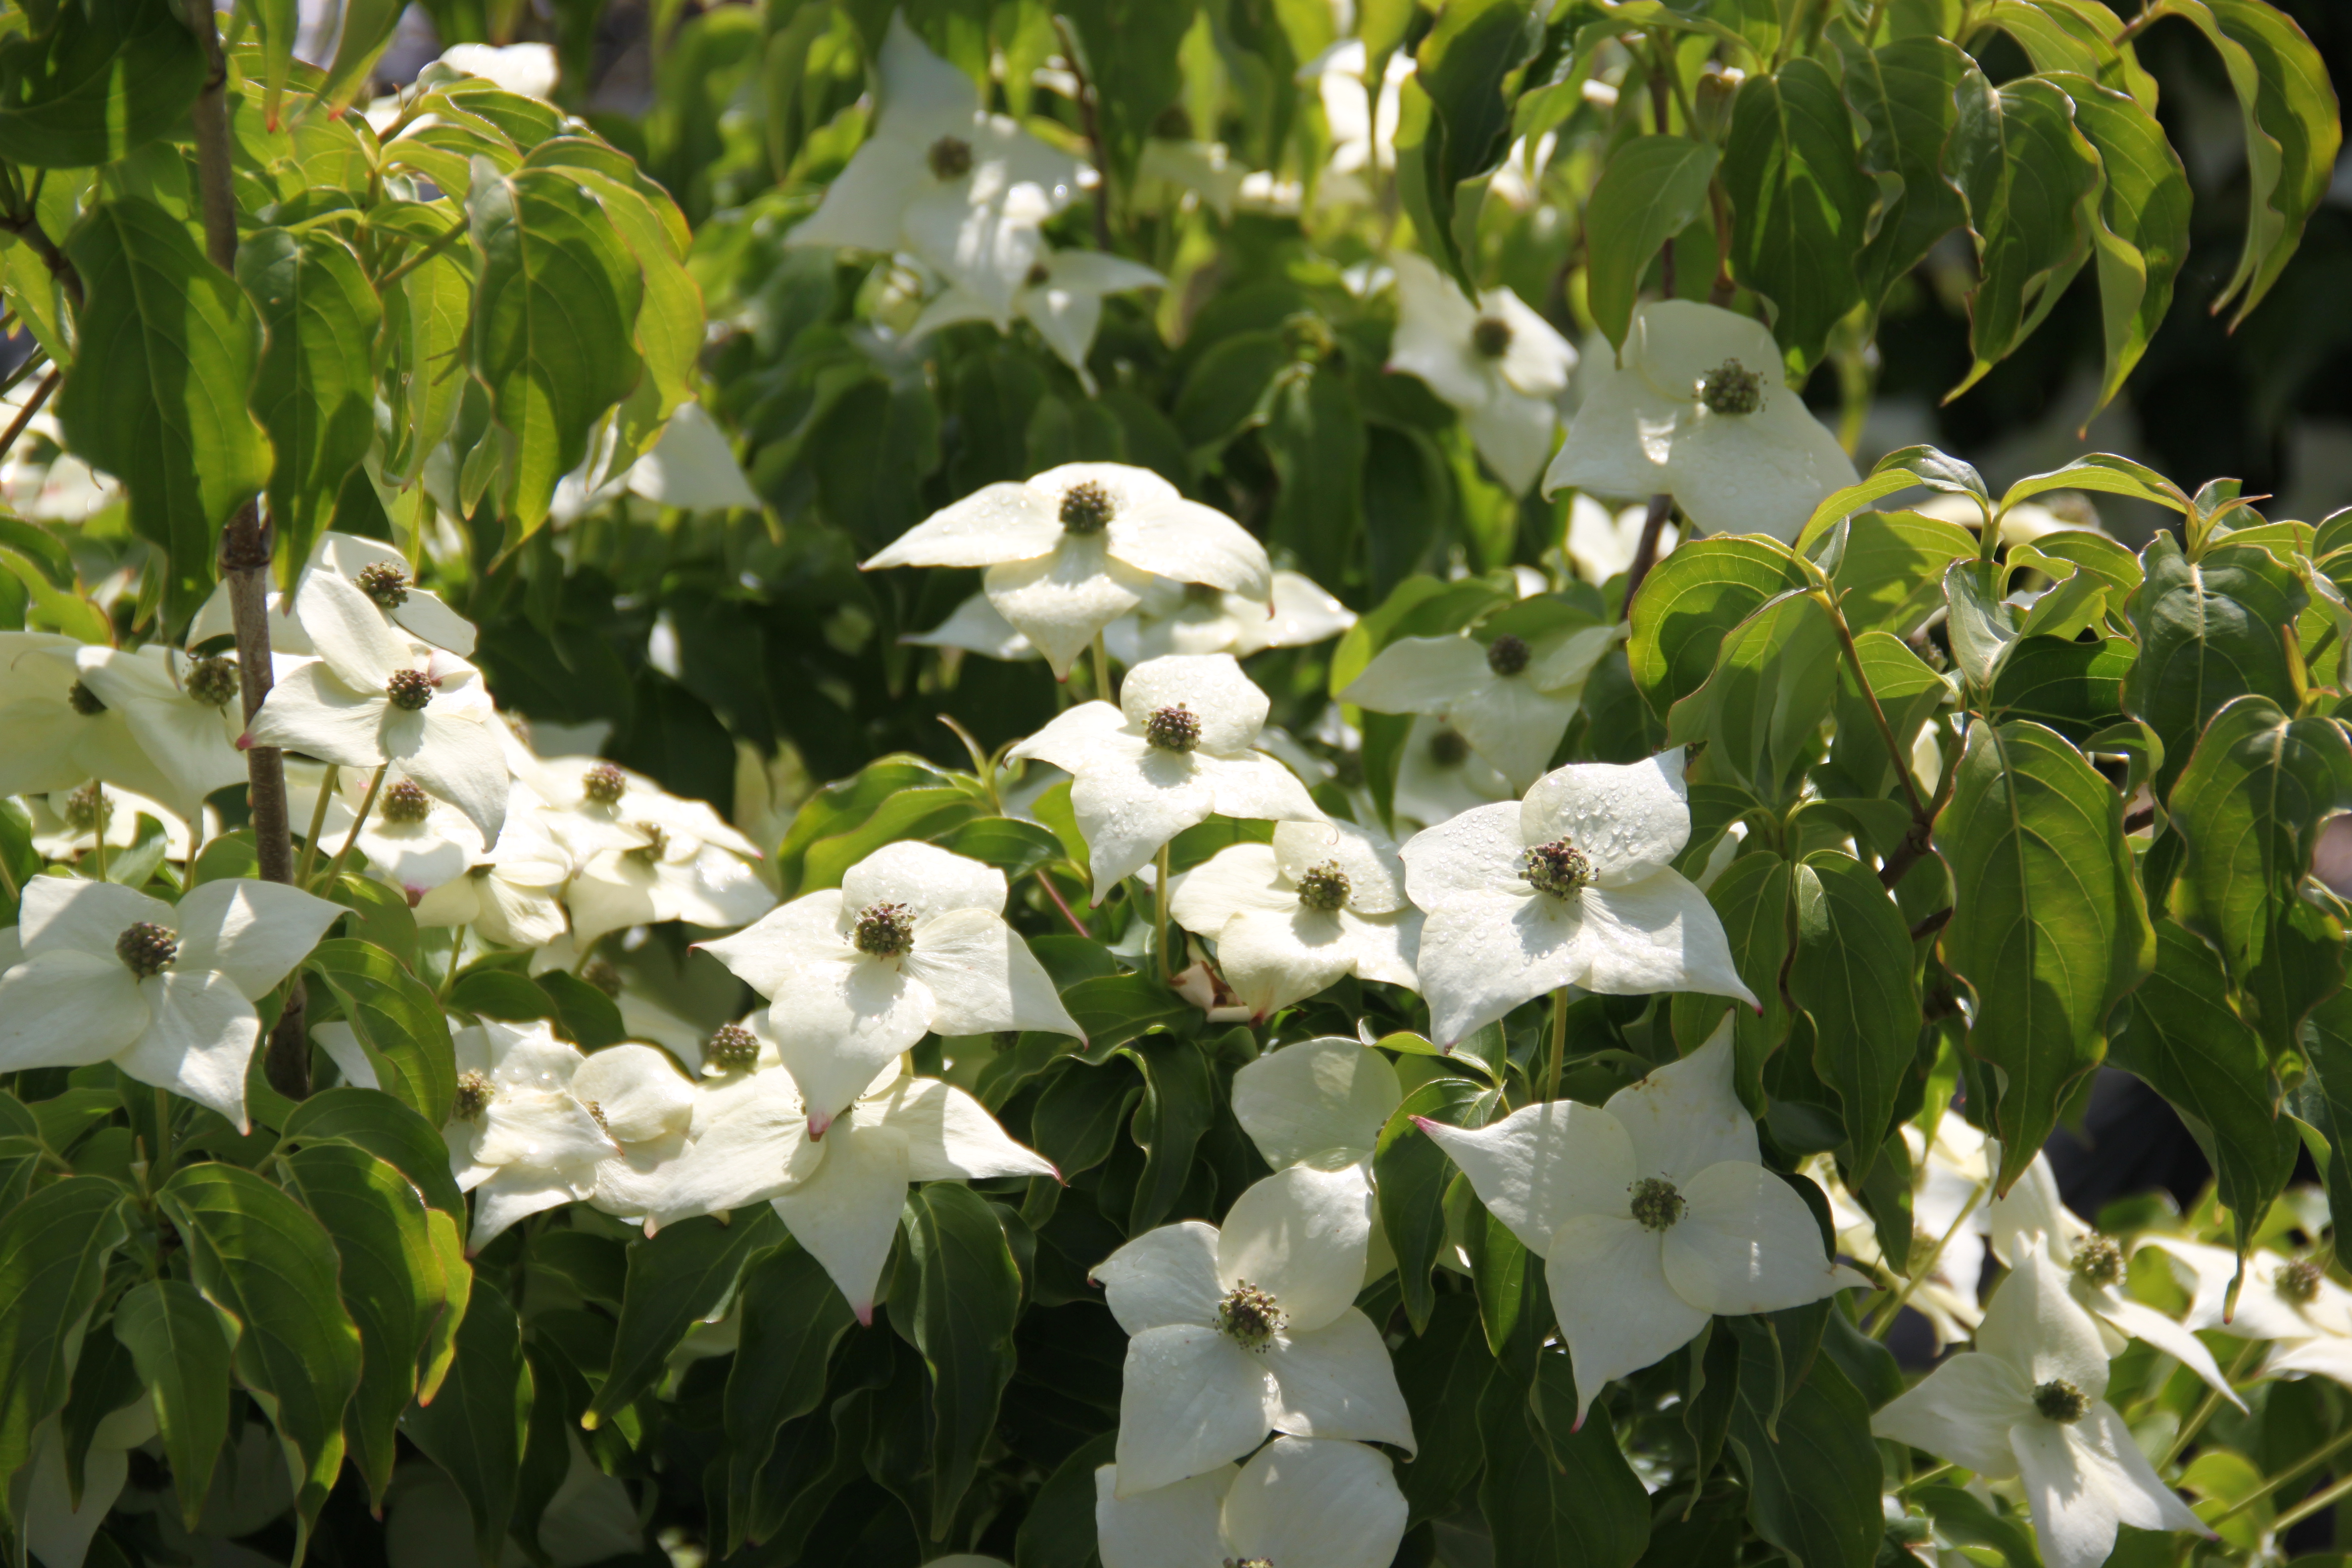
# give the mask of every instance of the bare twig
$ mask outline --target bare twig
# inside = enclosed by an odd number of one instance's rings
[[[60,373],[53,367],[36,388],[16,417],[0,436],[0,458],[5,458],[60,382]]]
[[[1633,559],[1629,567],[1623,602],[1621,607],[1620,619],[1628,619],[1637,593],[1656,561],[1663,529],[1671,515],[1673,505],[1671,494],[1660,493],[1650,497]]]
[[[1107,252],[1111,249],[1109,163],[1099,126],[1097,92],[1088,78],[1071,29],[1064,18],[1056,15],[1054,24],[1063,47],[1063,53],[1076,85],[1076,100],[1082,129],[1091,150],[1097,173],[1093,217],[1097,247]]]

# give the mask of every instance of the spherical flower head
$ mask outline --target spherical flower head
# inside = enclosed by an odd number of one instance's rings
[[[1472,345],[1479,355],[1489,360],[1501,360],[1509,352],[1514,337],[1514,330],[1509,322],[1496,316],[1482,316],[1474,323],[1471,333]]]
[[[125,965],[141,979],[150,978],[173,963],[178,955],[179,944],[175,931],[152,922],[141,921],[125,928],[117,940],[116,952]]]
[[[415,781],[403,779],[383,790],[378,809],[382,820],[394,824],[416,824],[425,820],[431,810],[431,799]]]
[[[1283,1315],[1272,1293],[1244,1280],[1229,1290],[1218,1306],[1217,1328],[1245,1349],[1255,1351],[1265,1348],[1282,1321]]]
[[[1671,1228],[1683,1217],[1688,1204],[1672,1182],[1659,1177],[1645,1177],[1634,1183],[1631,1190],[1629,1211],[1633,1218],[1646,1230],[1659,1232]]]
[[[102,785],[95,781],[71,793],[65,805],[63,815],[68,826],[77,831],[102,830],[111,815],[111,803],[105,797]]]
[[[1200,720],[1186,705],[1181,703],[1153,710],[1147,718],[1144,726],[1146,741],[1159,750],[1180,753],[1191,752],[1200,744],[1202,730]]]
[[[2294,1305],[2307,1305],[2317,1298],[2323,1273],[2316,1262],[2307,1259],[2299,1259],[2282,1267],[2275,1277],[2274,1289],[2282,1299]]]
[[[1531,887],[1552,897],[1565,899],[1595,880],[1588,858],[1566,838],[1528,847],[1522,854],[1521,876]]]
[[[709,1037],[703,1047],[703,1060],[724,1072],[738,1072],[749,1070],[757,1063],[760,1048],[759,1040],[751,1031],[735,1023],[721,1026]]]
[[[915,916],[907,905],[886,901],[869,907],[859,914],[852,933],[852,942],[858,952],[875,957],[887,959],[902,957],[912,950]]]
[[[630,849],[626,853],[648,864],[657,864],[665,858],[670,836],[666,828],[656,823],[636,824],[637,829],[646,836],[646,843]]]
[[[189,695],[196,700],[215,707],[225,706],[240,689],[239,669],[236,658],[225,656],[208,656],[194,662],[186,678],[185,688]]]
[[[926,162],[933,176],[943,183],[961,178],[971,172],[974,153],[970,142],[959,137],[944,134],[932,143],[926,154]]]
[[[405,572],[399,566],[390,563],[377,562],[363,567],[354,580],[367,597],[387,613],[404,605],[409,597],[410,581]]]
[[[594,804],[608,807],[617,805],[627,791],[627,779],[619,768],[610,763],[600,763],[585,772],[582,784],[584,797]]]
[[[1059,521],[1066,531],[1073,535],[1087,536],[1101,532],[1112,521],[1116,510],[1115,502],[1104,486],[1092,479],[1070,485],[1064,492],[1059,506]]]
[[[1335,911],[1347,906],[1352,891],[1349,878],[1337,860],[1328,860],[1308,868],[1297,879],[1298,900],[1303,907],[1324,912]]]
[[[2126,1260],[2121,1247],[2112,1237],[2095,1233],[2084,1239],[2078,1247],[2071,1266],[2073,1273],[2089,1286],[2102,1288],[2117,1285],[2125,1278]]]
[[[1503,634],[1487,646],[1486,659],[1490,670],[1497,676],[1507,678],[1517,676],[1527,668],[1531,658],[1529,647],[1524,639],[1510,634]]]
[[[1051,282],[1052,276],[1051,269],[1041,260],[1031,264],[1023,279],[1023,287],[1030,289],[1043,288]]]
[[[493,1094],[493,1085],[488,1075],[478,1070],[469,1070],[459,1076],[452,1105],[452,1117],[457,1120],[470,1121],[478,1120],[487,1110]]]
[[[623,986],[622,977],[616,967],[606,960],[597,958],[590,961],[580,972],[580,977],[590,985],[609,997],[618,998]]]
[[[1699,399],[1711,412],[1720,415],[1749,416],[1760,410],[1764,398],[1764,381],[1759,374],[1746,369],[1737,358],[1728,358],[1701,379]]]
[[[2088,1395],[2074,1384],[2063,1379],[2053,1379],[2034,1386],[2032,1396],[2036,1411],[2045,1419],[2054,1423],[2070,1425],[2081,1420],[2090,1408],[2091,1401]]]
[[[106,703],[84,682],[77,679],[68,692],[68,702],[76,713],[85,717],[92,717],[106,711]]]
[[[434,695],[434,688],[430,678],[424,672],[413,669],[395,670],[386,682],[386,697],[393,707],[405,710],[420,710],[429,704]]]
[[[1428,752],[1431,762],[1440,768],[1449,770],[1460,767],[1466,762],[1470,750],[1467,741],[1455,730],[1440,728],[1428,741]]]

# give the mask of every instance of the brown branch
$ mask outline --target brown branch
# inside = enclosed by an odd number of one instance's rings
[[[1947,907],[1923,919],[1910,929],[1911,940],[1915,942],[1934,934],[1943,929],[1952,918],[1954,911],[1951,906]]]
[[[2123,832],[2126,837],[2152,825],[2156,818],[2156,807],[2151,805],[2127,814],[2123,820]]]
[[[1108,253],[1112,249],[1110,216],[1109,162],[1099,126],[1097,109],[1097,94],[1086,71],[1070,26],[1058,15],[1054,20],[1071,74],[1076,84],[1076,101],[1082,128],[1093,154],[1097,174],[1093,214],[1095,237],[1097,248]]]
[[[5,458],[60,382],[60,373],[53,367],[36,388],[21,411],[4,433],[0,433],[0,458]]]
[[[1672,512],[1673,500],[1670,494],[1659,493],[1650,497],[1633,559],[1629,567],[1625,593],[1620,614],[1621,620],[1628,620],[1636,594],[1655,563],[1662,531]]]

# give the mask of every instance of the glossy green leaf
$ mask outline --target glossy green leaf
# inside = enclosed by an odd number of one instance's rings
[[[782,1227],[770,1206],[757,1205],[734,1215],[731,1225],[708,1215],[677,1223],[629,1249],[625,1290],[612,1368],[583,1422],[593,1426],[620,1412],[656,1384],[667,1360],[695,1323],[715,1311],[734,1289],[738,1278],[753,1258],[782,1238]]]
[[[1144,1037],[1124,1049],[1143,1070],[1147,1089],[1133,1121],[1133,1136],[1147,1152],[1142,1173],[1137,1182],[1128,1220],[1129,1233],[1137,1236],[1160,1223],[1174,1206],[1192,1170],[1194,1152],[1214,1116],[1218,1099],[1214,1076],[1202,1047],[1189,1040],[1160,1035]]]
[[[1792,940],[1792,869],[1788,860],[1769,851],[1757,851],[1734,859],[1706,889],[1706,898],[1723,922],[1737,970],[1764,1007],[1760,1014],[1721,998],[1677,993],[1670,1007],[1675,1037],[1685,1052],[1696,1049],[1727,1012],[1732,1017],[1738,1080],[1743,1100],[1750,1105],[1761,1105],[1764,1063],[1788,1036],[1790,1019],[1780,982]]]
[[[2109,453],[2091,453],[2049,471],[2022,478],[2005,489],[1997,509],[2003,513],[2021,501],[2054,490],[2074,489],[2123,495],[2167,507],[2176,511],[2188,511],[2188,498],[2170,480],[2144,464]],[[2033,542],[2034,547],[2046,550],[2058,547],[2060,535],[2048,535]],[[2064,552],[2073,559],[2088,548],[2076,542]]]
[[[35,1428],[61,1407],[68,1395],[69,1362],[98,1300],[110,1258],[127,1238],[122,1188],[99,1176],[69,1176],[32,1194],[0,1221],[0,1474],[14,1478],[31,1458]],[[14,1516],[3,1494],[0,1508]]]
[[[289,559],[307,560],[314,536],[331,519],[335,499],[374,437],[375,346],[383,311],[351,247],[330,232],[268,229],[243,237],[237,254],[237,279],[258,308],[268,340],[253,391],[253,405],[268,433],[276,458],[268,490],[271,515]]]
[[[209,1492],[217,1456],[228,1435],[231,1394],[230,1381],[236,1328],[193,1287],[181,1280],[167,1279],[144,1282],[126,1293],[114,1310],[114,1332],[131,1352],[141,1379],[149,1386],[184,1526],[194,1531]]]
[[[1100,132],[1111,175],[1122,188],[1133,180],[1136,162],[1157,118],[1180,98],[1185,84],[1180,47],[1194,18],[1194,0],[1074,0],[1063,9],[1083,51],[1083,62],[1097,96]]]
[[[37,168],[79,169],[111,162],[173,129],[194,100],[205,77],[204,58],[172,0],[97,0],[57,7],[52,25],[15,34],[0,46],[0,160]]]
[[[1970,686],[1981,689],[1992,686],[2018,634],[2011,609],[2001,597],[2000,568],[1970,560],[1956,562],[1946,572],[1945,584],[1948,611],[1948,626],[1954,664]]]
[[[2329,1151],[2324,1175],[2331,1203],[2342,1212],[2352,1212],[2352,992],[2340,991],[2313,1010],[2303,1037],[2313,1076],[2301,1091],[2305,1097],[2316,1097],[2325,1109]],[[2352,1241],[2339,1229],[2330,1238],[2340,1262],[2352,1253]],[[2316,1110],[2305,1117],[2315,1121]]]
[[[2105,361],[2098,401],[2102,406],[2116,395],[2165,318],[2176,277],[2188,249],[2191,197],[2186,173],[2152,113],[2127,96],[2082,76],[2063,74],[2048,77],[2074,100],[2075,125],[2100,156],[2105,184],[2090,230],[2099,286]]]
[[[1565,1350],[1551,1350],[1540,1356],[1534,1392],[1499,1368],[1476,1398],[1485,1463],[1477,1497],[1494,1539],[1494,1560],[1499,1568],[1628,1568],[1641,1558],[1650,1538],[1650,1510],[1645,1491],[1627,1462],[1605,1411],[1597,1408],[1582,1426],[1571,1429],[1575,1402]],[[1468,1400],[1467,1388],[1455,1391],[1454,1397]]]
[[[2048,726],[2078,746],[2121,719],[2124,689],[2137,652],[2129,639],[2117,637],[2089,643],[2039,635],[2019,637],[2003,661],[1990,695],[1993,713],[2001,720],[2027,720]]]
[[[279,1130],[279,1151],[291,1154],[308,1144],[325,1142],[342,1142],[365,1151],[395,1166],[434,1207],[461,1219],[467,1212],[465,1198],[449,1173],[447,1147],[437,1127],[395,1098],[378,1091],[352,1087],[337,1087],[318,1091],[294,1107]]]
[[[1494,1091],[1469,1079],[1445,1075],[1428,1081],[1411,1091],[1382,1128],[1373,1153],[1372,1170],[1381,1228],[1397,1259],[1397,1274],[1409,1322],[1416,1334],[1427,1331],[1438,1299],[1431,1273],[1447,1246],[1444,1195],[1454,1168],[1443,1151],[1414,1124],[1416,1117],[1454,1125],[1478,1125],[1494,1105]]]
[[[1143,1091],[1139,1077],[1121,1058],[1095,1066],[1074,1061],[1051,1077],[1032,1112],[1031,1146],[1055,1164],[1066,1179],[1094,1168],[1109,1157],[1132,1107]]]
[[[1737,1334],[1740,1348],[1737,1391],[1727,1437],[1748,1487],[1748,1519],[1759,1536],[1809,1568],[1872,1568],[1885,1529],[1880,1500],[1882,1470],[1866,1401],[1832,1359],[1816,1355],[1795,1385],[1787,1386],[1769,1318],[1723,1319]]]
[[[1995,90],[1973,75],[1960,87],[1960,119],[1948,159],[1968,200],[1969,226],[1976,237],[1980,279],[1969,300],[1972,368],[1945,397],[1948,402],[1973,384],[2039,325],[2090,254],[2086,219],[2095,216],[2103,177],[2097,153],[2073,123],[2072,101],[2062,89],[2040,78],[2025,77]]]
[[[387,484],[415,480],[428,454],[447,436],[457,415],[464,376],[454,373],[464,349],[472,295],[471,278],[463,252],[445,248],[417,261],[406,275],[383,288],[384,375],[379,384],[391,415],[383,472]],[[436,233],[464,219],[446,209],[424,213]]]
[[[2230,700],[2251,692],[2292,710],[2299,700],[2295,655],[2286,642],[2308,593],[2271,554],[2258,548],[2221,545],[2192,563],[2169,533],[2158,533],[2142,555],[2146,579],[2127,610],[2140,637],[2140,653],[2125,688],[2125,710],[2150,725],[2163,743],[2165,759],[2154,784],[2159,795],[2168,795],[2210,718]]]
[[[472,1514],[474,1542],[484,1564],[499,1561],[514,1504],[525,1429],[533,1403],[533,1384],[523,1357],[517,1315],[503,1290],[488,1278],[478,1279],[456,1337],[456,1354],[446,1380],[433,1403],[410,1409],[403,1428],[422,1451],[456,1482]]]
[[[902,1220],[909,1264],[919,1282],[910,1331],[931,1376],[930,1512],[927,1534],[942,1540],[979,1468],[982,1449],[993,1436],[1000,1401],[1016,1366],[1013,1335],[1023,1300],[1022,1280],[997,1212],[987,1201],[960,1183],[935,1181],[911,1193]]]
[[[1912,635],[1939,604],[1944,573],[1948,563],[1975,554],[1978,542],[1968,530],[1914,512],[1864,511],[1852,518],[1844,548],[1833,577],[1841,609],[1855,636],[1875,629],[1901,637]]]
[[[1654,135],[1631,138],[1619,144],[1588,200],[1584,217],[1588,255],[1587,298],[1593,319],[1612,345],[1622,349],[1640,283],[1661,247],[1706,210],[1707,193],[1719,159],[1715,147],[1679,135]]]
[[[1841,33],[1844,91],[1864,127],[1860,154],[1863,168],[1876,184],[1879,205],[1857,264],[1864,301],[1875,311],[1895,282],[1919,263],[1938,239],[1966,220],[1967,207],[1948,173],[1945,154],[1957,121],[1957,91],[1976,68],[1968,55],[1942,37],[1897,37],[1874,49],[1861,48]]]
[[[431,991],[382,948],[349,937],[320,942],[306,963],[342,1005],[344,1016],[377,1072],[380,1085],[436,1128],[446,1121],[456,1089],[457,1075],[448,1024]]]
[[[1800,56],[1769,75],[1752,75],[1738,86],[1724,158],[1723,181],[1736,215],[1727,261],[1733,279],[1771,300],[1773,331],[1791,369],[1801,374],[1822,356],[1831,329],[1864,299],[1856,266],[1868,234],[1874,192],[1859,165],[1852,117],[1832,70],[1815,59]]]
[[[724,1403],[730,1531],[739,1532],[749,1521],[755,1489],[782,1426],[814,1412],[824,1396],[827,1368],[835,1346],[856,1321],[850,1308],[812,1254],[789,1241],[759,1257],[743,1273],[740,1300],[740,1339],[726,1389]]]
[[[1860,670],[1897,742],[1907,749],[1900,761],[1891,754],[1851,663],[1840,663],[1831,766],[1859,797],[1903,796],[1897,769],[1910,767],[1908,748],[1922,726],[1940,710],[1951,690],[1944,677],[1929,666],[1898,637],[1885,631],[1865,631],[1854,638]]]
[[[1100,976],[1079,981],[1063,991],[1064,1005],[1086,1033],[1085,1053],[1088,1060],[1101,1061],[1109,1051],[1156,1028],[1174,1029],[1200,1016],[1200,1010],[1150,976],[1138,973]]]
[[[1706,684],[1675,705],[1669,716],[1668,742],[1681,746],[1705,742],[1709,773],[1718,782],[1737,784],[1759,801],[1774,805],[1789,797],[1807,765],[1820,753],[1820,728],[1828,718],[1837,691],[1841,650],[1832,623],[1822,604],[1809,592],[1796,590],[1768,602],[1723,638]]]
[[[1669,553],[1646,577],[1633,606],[1628,653],[1635,683],[1654,710],[1662,715],[1705,683],[1714,668],[1722,639],[1774,595],[1808,585],[1802,569],[1783,547],[1759,536],[1725,536],[1698,541]]]
[[[1892,1125],[1902,1080],[1911,1068],[1922,1015],[1908,923],[1874,873],[1848,855],[1820,851],[1801,861],[1793,870],[1794,945],[1787,977],[1789,994],[1813,1022],[1815,1074],[1837,1095],[1848,1137],[1853,1180],[1864,1180]]]

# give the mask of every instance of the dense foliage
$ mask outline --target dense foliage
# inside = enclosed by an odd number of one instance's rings
[[[1890,315],[1944,288],[1966,312],[1965,395],[2088,297],[2104,404],[2148,353],[2208,204],[2165,133],[2145,40],[2206,49],[2242,118],[2237,246],[2215,304],[2241,321],[2280,289],[2338,156],[2337,104],[2311,43],[2264,0],[2158,0],[2127,23],[2095,0],[905,0],[653,9],[655,95],[642,116],[590,96],[602,7],[423,5],[455,49],[379,96],[398,7],[346,0],[315,45],[293,5],[23,0],[0,16],[0,291],[17,345],[0,458],[0,1532],[47,1568],[219,1561],[847,1563],[1136,1568],[2274,1562],[2329,1545],[2352,1413],[2352,1301],[2328,1214],[2352,1204],[2352,1023],[2343,902],[2309,871],[2326,822],[2352,807],[2352,516],[2270,518],[2260,497],[2096,454],[2006,486],[1927,445],[1855,468]],[[2107,1066],[2170,1101],[2213,1167],[2205,1194],[2069,1213],[2042,1149]],[[1922,1376],[1885,1342],[1924,1321],[1942,1358]],[[2164,520],[2136,552],[2101,517]]]

